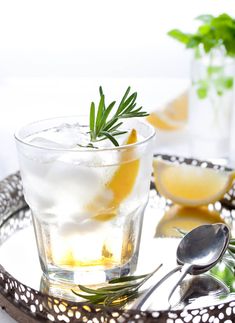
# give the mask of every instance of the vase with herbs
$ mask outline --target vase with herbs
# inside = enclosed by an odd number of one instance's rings
[[[228,158],[231,124],[230,126],[233,110],[234,100],[233,96],[234,88],[235,64],[235,19],[226,14],[222,14],[216,17],[209,15],[202,15],[196,18],[200,23],[200,25],[195,33],[185,33],[176,29],[169,31],[168,35],[183,43],[188,48],[193,50],[193,57],[191,71],[191,85],[189,99],[189,129],[190,133],[192,154],[197,157],[212,158]]]

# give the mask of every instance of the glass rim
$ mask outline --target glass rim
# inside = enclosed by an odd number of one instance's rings
[[[44,150],[52,151],[71,152],[71,153],[78,152],[89,152],[89,153],[105,151],[113,151],[122,150],[133,147],[142,145],[146,143],[156,136],[156,132],[154,128],[151,124],[150,124],[146,122],[139,120],[141,118],[131,118],[134,120],[138,120],[138,123],[143,124],[148,127],[151,131],[150,135],[145,138],[142,140],[138,141],[135,143],[111,147],[104,147],[96,149],[90,148],[82,148],[84,147],[75,150],[74,148],[64,148],[44,147],[36,144],[30,143],[26,141],[22,138],[20,138],[20,131],[29,127],[43,122],[52,121],[57,119],[60,120],[74,118],[84,118],[86,117],[89,121],[89,116],[87,115],[72,115],[70,116],[63,116],[47,118],[45,119],[41,119],[37,121],[30,122],[19,128],[14,132],[14,137],[16,141],[29,147]]]

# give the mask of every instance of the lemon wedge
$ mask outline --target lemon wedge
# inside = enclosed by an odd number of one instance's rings
[[[167,116],[165,112],[161,111],[157,111],[153,113],[152,113],[146,118],[149,123],[153,126],[158,129],[165,130],[174,130],[181,129],[185,124],[184,122],[178,121],[173,120]]]
[[[184,127],[187,121],[188,115],[188,96],[187,92],[185,92],[175,99],[166,104],[161,110],[157,110],[153,112],[146,118],[148,122],[156,128],[162,130],[176,130],[180,129]]]
[[[139,171],[139,167],[140,163],[139,159],[135,159],[135,150],[133,149],[131,150],[123,150],[121,154],[120,160],[120,164],[109,181],[105,185],[105,190],[111,192],[112,198],[108,203],[104,201],[104,199],[102,195],[95,198],[91,205],[89,205],[88,209],[98,213],[91,217],[94,219],[100,221],[106,221],[110,220],[116,216],[118,207],[123,200],[127,198],[132,191]],[[132,144],[137,142],[137,133],[135,129],[132,129],[125,143],[127,145]],[[100,213],[99,210],[101,204],[103,210]]]
[[[156,187],[160,194],[176,203],[186,206],[200,206],[207,205],[221,199],[224,195],[231,187],[235,178],[235,172],[224,172],[213,169],[197,167],[197,166],[175,164],[160,160],[154,160],[153,164],[154,170],[154,175]]]
[[[167,210],[163,217],[158,224],[156,230],[155,237],[179,237],[182,235],[175,229],[177,228],[187,232],[190,231],[198,226],[205,224],[224,223],[224,220],[221,218],[220,213],[214,210],[209,210],[207,206],[199,207],[186,207],[178,205],[174,205],[168,210]]]

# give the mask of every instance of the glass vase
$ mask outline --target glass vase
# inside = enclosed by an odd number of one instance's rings
[[[234,102],[234,86],[235,64],[235,60],[227,56],[223,48],[212,49],[208,54],[197,51],[192,62],[191,86],[189,100],[189,114],[190,148],[192,156],[209,159],[227,159],[229,152],[230,128],[231,119]]]

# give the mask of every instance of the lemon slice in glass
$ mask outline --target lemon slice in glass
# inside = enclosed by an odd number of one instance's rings
[[[105,206],[103,211],[96,214],[91,217],[98,221],[106,221],[110,220],[116,216],[118,207],[123,200],[127,198],[132,191],[139,171],[139,166],[140,162],[139,159],[135,159],[135,150],[134,149],[130,150],[125,150],[121,153],[120,164],[114,173],[109,181],[105,184],[105,189],[111,192],[112,198],[110,202]],[[132,129],[125,143],[127,145],[132,144],[137,142],[137,133],[135,129]],[[102,204],[102,196],[97,196],[93,201],[92,205],[89,205],[89,209],[96,213],[97,209],[96,205]],[[129,159],[131,161],[125,161]]]
[[[176,164],[160,160],[154,160],[153,164],[154,170],[154,175],[156,187],[160,194],[178,204],[186,206],[200,206],[207,205],[221,199],[224,195],[231,187],[235,178],[235,172],[230,172],[220,171],[213,169],[199,167],[190,165],[181,164]]]

